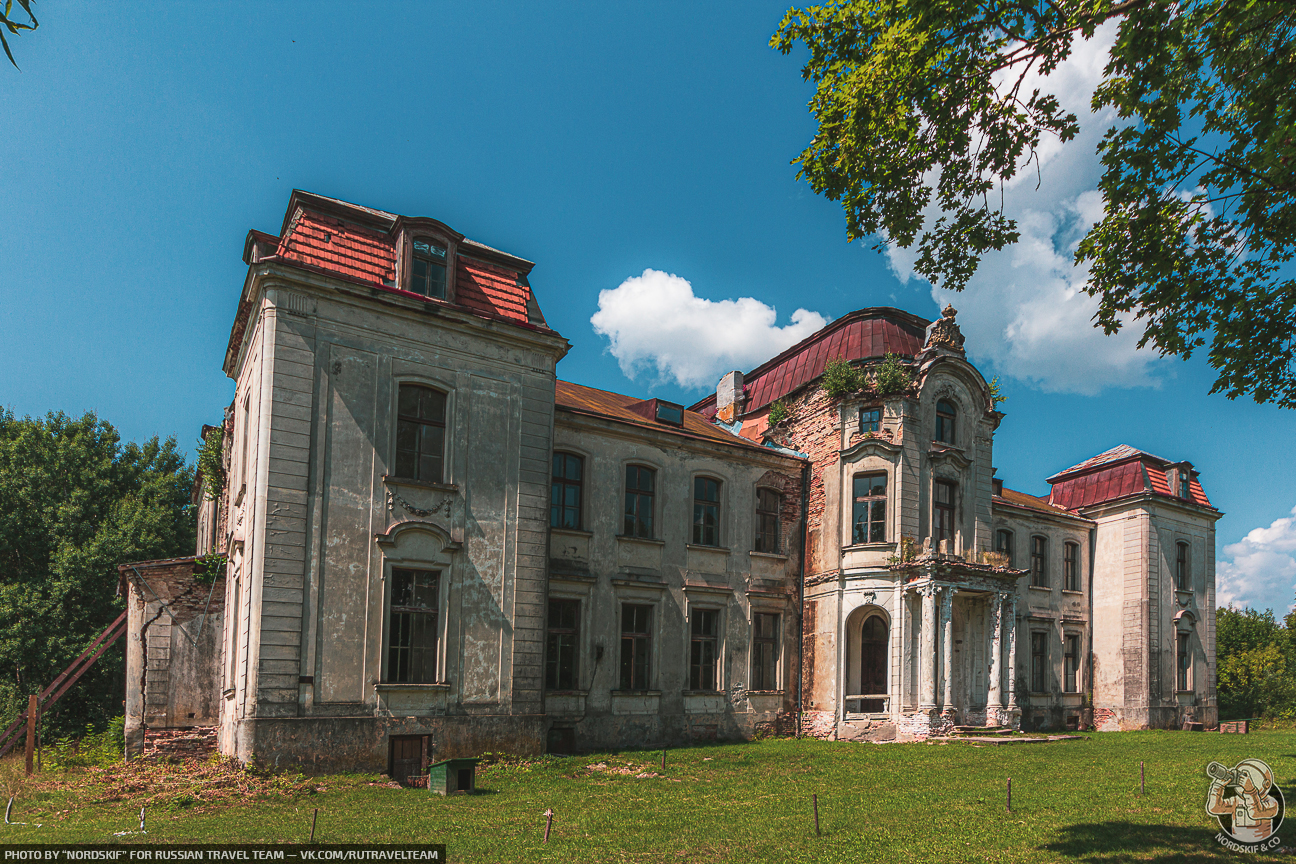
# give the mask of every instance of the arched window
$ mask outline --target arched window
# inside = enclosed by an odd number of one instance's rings
[[[1064,544],[1064,589],[1071,591],[1080,591],[1080,546],[1072,541]]]
[[[934,440],[951,445],[955,444],[955,433],[956,411],[955,406],[949,400],[939,400],[936,405],[936,415]]]
[[[872,615],[863,624],[861,638],[861,695],[877,696],[888,693],[888,685],[889,671],[887,661],[888,628],[885,619],[879,615]],[[885,710],[885,701],[881,699],[863,699],[861,703],[861,711],[867,713],[876,713]]]
[[[446,394],[428,387],[412,384],[401,384],[399,388],[395,472],[399,477],[427,482],[442,482],[444,478],[444,450]]]
[[[1191,578],[1189,556],[1189,544],[1181,541],[1176,544],[1176,589],[1186,591],[1191,590]]]

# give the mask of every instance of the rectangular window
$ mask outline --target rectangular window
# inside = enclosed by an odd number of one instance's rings
[[[1049,587],[1047,562],[1047,542],[1046,538],[1034,535],[1031,539],[1031,585],[1038,587]]]
[[[579,530],[582,526],[582,458],[571,454],[556,452],[553,456],[551,491],[551,527]]]
[[[718,628],[719,612],[715,610],[692,610],[691,617],[690,689],[697,691],[717,691]]]
[[[424,296],[444,299],[446,295],[446,249],[426,239],[414,239],[413,244],[413,257],[410,278],[410,291]]]
[[[427,387],[411,384],[401,384],[398,391],[397,446],[395,469],[396,475],[403,478],[436,483],[444,481],[443,465],[446,401],[446,394]]]
[[[439,595],[439,571],[393,569],[390,590],[387,682],[397,683],[426,684],[437,682],[438,613]]]
[[[1191,690],[1191,679],[1192,657],[1190,649],[1190,634],[1181,632],[1177,636],[1177,675],[1176,688],[1181,691]]]
[[[880,408],[863,408],[860,412],[860,431],[864,433],[880,431],[881,425],[881,415],[882,413]]]
[[[767,553],[777,553],[779,548],[781,497],[776,491],[769,489],[758,489],[756,497],[756,524],[755,551]]]
[[[628,465],[626,471],[624,536],[653,539],[653,518],[655,473],[652,469],[635,465]]]
[[[1005,555],[1007,559],[1007,564],[1009,567],[1013,566],[1014,560],[1014,536],[1012,531],[1004,529],[996,530],[995,541],[995,551]]]
[[[1186,591],[1191,590],[1191,582],[1189,564],[1189,547],[1187,543],[1179,542],[1176,549],[1176,589]]]
[[[1065,692],[1072,693],[1078,692],[1078,676],[1080,653],[1080,637],[1076,635],[1066,635],[1064,649],[1065,676],[1064,685]]]
[[[1064,588],[1071,591],[1080,591],[1079,552],[1078,544],[1067,542],[1064,546]]]
[[[757,691],[778,690],[778,672],[779,650],[778,643],[779,615],[767,613],[753,613],[753,648],[751,689]]]
[[[1031,692],[1046,693],[1047,677],[1047,646],[1048,634],[1041,632],[1031,632]]]
[[[886,510],[886,495],[887,477],[885,473],[874,475],[861,475],[853,477],[853,488],[852,543],[859,544],[874,542],[886,542],[885,522]]]
[[[235,493],[240,497],[246,486],[248,474],[249,450],[251,435],[250,392],[244,399],[243,408],[241,450],[239,464],[240,489]]]
[[[578,690],[578,646],[580,602],[576,600],[550,598],[547,627],[545,685],[548,690]]]
[[[651,625],[652,607],[648,605],[622,604],[621,660],[620,690],[648,690],[650,683]]]
[[[694,485],[693,545],[719,546],[718,528],[719,524],[719,481],[706,477],[695,477]]]
[[[933,527],[934,540],[938,549],[941,541],[948,540],[952,544],[954,539],[956,484],[948,481],[936,481],[934,486]]]

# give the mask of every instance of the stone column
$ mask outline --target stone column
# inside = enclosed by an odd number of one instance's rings
[[[935,599],[936,587],[930,583],[918,589],[922,599],[922,621],[920,637],[920,678],[919,711],[934,712],[936,707],[935,701],[936,693],[935,670],[936,632],[936,604]]]
[[[1016,640],[1016,598],[1015,594],[1006,598],[1005,612],[1007,616],[1008,650],[1007,662],[1008,684],[1008,708],[1014,711],[1017,707],[1016,678],[1016,661],[1017,657]]]
[[[942,703],[943,713],[952,713],[954,709],[953,704],[952,678],[953,648],[952,605],[954,590],[953,586],[947,586],[942,589],[940,612],[942,651],[942,670],[943,680]]]
[[[989,607],[990,651],[990,674],[986,724],[993,725],[999,723],[998,712],[1003,706],[1002,683],[1003,672],[1002,661],[1003,648],[1002,643],[1002,611],[1004,596],[995,592],[988,600]]]

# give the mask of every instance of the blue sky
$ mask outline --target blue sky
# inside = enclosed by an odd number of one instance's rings
[[[814,133],[798,56],[784,57],[766,46],[785,8],[777,3],[614,4],[83,4],[38,0],[39,31],[10,39],[22,72],[0,67],[0,237],[4,238],[0,285],[9,349],[0,355],[0,402],[21,415],[95,410],[130,438],[175,434],[187,447],[203,422],[216,422],[233,389],[219,369],[245,267],[239,258],[247,229],[278,230],[291,188],[301,188],[408,215],[433,215],[470,237],[538,262],[531,279],[549,322],[574,344],[559,375],[597,387],[692,402],[706,390],[689,384],[768,355],[811,323],[869,305],[893,305],[930,317],[939,311],[930,286],[907,276],[907,260],[846,242],[840,210],[798,182],[790,162]],[[1227,515],[1218,524],[1222,596],[1286,610],[1296,583],[1296,469],[1282,455],[1296,434],[1296,413],[1207,395],[1213,376],[1203,361],[1159,360],[1090,331],[1068,251],[1093,204],[1092,140],[1104,118],[1086,118],[1080,146],[1046,154],[1044,185],[1010,190],[1010,209],[1024,221],[1027,243],[988,262],[968,292],[955,298],[973,358],[1010,396],[996,442],[997,473],[1013,488],[1045,494],[1044,477],[1121,442],[1197,466],[1207,491]],[[1057,80],[1063,99],[1082,104],[1102,53],[1098,43]],[[646,290],[632,303],[626,279]]]

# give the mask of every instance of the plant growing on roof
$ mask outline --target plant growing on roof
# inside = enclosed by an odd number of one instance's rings
[[[197,558],[195,562],[194,575],[195,582],[202,585],[210,585],[219,579],[225,576],[227,565],[227,557],[219,552],[212,552]]]
[[[864,389],[867,385],[867,379],[862,371],[841,357],[837,357],[828,361],[823,374],[821,384],[822,389],[830,396],[834,398],[842,398]]]
[[[204,496],[210,500],[217,500],[223,491],[225,483],[225,474],[223,462],[223,429],[218,427],[209,431],[205,437],[200,439],[200,445],[197,449],[198,455],[198,470],[204,481],[203,488]]]
[[[879,394],[885,396],[897,394],[909,389],[912,384],[912,376],[906,367],[894,353],[888,352],[882,362],[877,366],[873,376],[874,383]]]
[[[768,418],[769,425],[777,425],[787,420],[790,415],[790,411],[787,405],[781,399],[775,401],[770,407]]]
[[[988,386],[993,409],[999,404],[1007,401],[1008,397],[1002,395],[999,385],[999,378],[996,376],[991,379]]]

